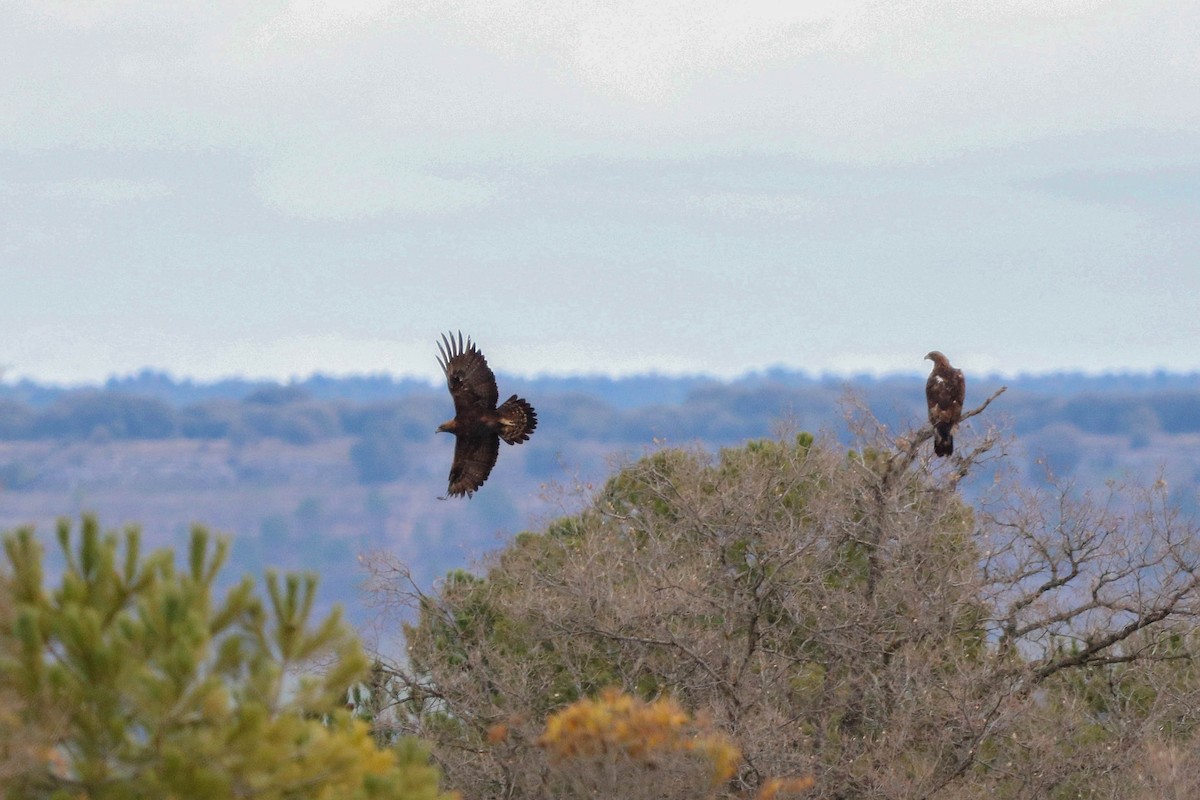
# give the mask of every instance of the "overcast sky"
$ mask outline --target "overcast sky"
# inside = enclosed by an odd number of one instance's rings
[[[173,3],[159,0],[0,2],[0,360],[13,376],[77,383],[151,367],[194,378],[370,373],[435,376],[436,333],[457,328],[474,336],[497,370],[522,374],[700,372],[726,377],[779,364],[818,373],[926,371],[925,352],[939,348],[967,371],[1200,369],[1200,4],[1192,0],[1102,0],[729,2],[542,2],[502,0]]]

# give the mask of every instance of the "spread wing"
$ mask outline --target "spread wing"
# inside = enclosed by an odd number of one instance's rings
[[[471,496],[485,482],[496,462],[499,450],[499,437],[494,435],[472,437],[464,436],[457,436],[454,455],[450,472],[447,496]]]
[[[927,402],[930,422],[935,425],[940,424],[956,424],[961,417],[963,404],[965,397],[965,377],[960,369],[935,369],[928,378],[926,388]]]
[[[484,357],[468,337],[465,344],[460,331],[455,339],[454,335],[442,334],[442,342],[437,344],[440,354],[439,363],[443,369],[455,407],[456,416],[478,415],[481,410],[494,411],[498,398],[498,390],[495,378]]]

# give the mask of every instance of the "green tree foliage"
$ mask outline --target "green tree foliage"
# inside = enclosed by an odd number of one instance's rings
[[[14,684],[0,684],[0,799],[6,796],[4,788],[13,781],[39,768],[46,760],[63,717],[59,709],[43,705],[35,710]],[[12,597],[7,581],[0,575],[0,629],[10,629],[14,621]],[[0,641],[0,663],[11,663],[20,658],[20,647],[13,637],[2,637]]]
[[[378,748],[365,722],[355,718],[347,707],[348,691],[366,673],[367,661],[356,638],[335,612],[319,622],[312,619],[316,580],[312,575],[267,576],[267,598],[259,599],[249,578],[223,593],[216,589],[216,577],[226,558],[227,544],[198,528],[191,533],[185,566],[177,567],[170,551],[142,554],[138,530],[103,534],[95,520],[87,517],[77,538],[64,520],[57,535],[67,565],[57,586],[47,586],[41,545],[30,529],[19,530],[3,540],[9,568],[5,593],[13,608],[1,631],[9,656],[0,663],[0,689],[23,696],[26,723],[44,713],[59,715],[58,727],[42,758],[7,783],[10,798],[401,798],[411,800],[439,798],[438,775],[418,746],[407,741],[388,749]]]

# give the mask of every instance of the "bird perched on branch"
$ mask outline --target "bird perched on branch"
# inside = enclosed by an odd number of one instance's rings
[[[934,361],[934,365],[926,384],[926,394],[929,418],[934,430],[934,451],[936,456],[950,456],[953,452],[953,432],[962,415],[962,409],[965,396],[965,379],[961,370],[953,367],[945,356],[939,351],[932,351],[926,355],[925,359]]]
[[[526,441],[537,426],[537,418],[534,408],[525,400],[513,395],[497,408],[498,390],[495,378],[484,357],[469,338],[464,342],[460,331],[457,336],[444,334],[438,346],[440,354],[438,360],[443,369],[455,408],[455,417],[437,428],[437,432],[451,432],[457,437],[449,479],[447,496],[471,496],[487,479],[497,460],[500,439],[511,445]]]

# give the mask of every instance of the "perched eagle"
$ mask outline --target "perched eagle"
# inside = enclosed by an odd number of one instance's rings
[[[941,352],[933,351],[926,355],[925,359],[934,361],[934,365],[926,384],[926,394],[929,418],[934,430],[934,451],[937,456],[950,456],[953,452],[953,430],[961,419],[963,402],[965,397],[965,379],[961,370],[954,368]]]
[[[455,451],[449,475],[448,496],[470,496],[486,481],[497,460],[501,438],[510,445],[525,442],[536,427],[537,419],[534,409],[528,402],[513,395],[497,408],[498,390],[495,378],[484,357],[468,337],[464,348],[462,333],[457,336],[443,334],[438,348],[441,355],[438,360],[444,371],[455,408],[455,417],[438,428],[437,432],[450,432],[456,435]]]

